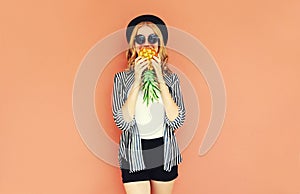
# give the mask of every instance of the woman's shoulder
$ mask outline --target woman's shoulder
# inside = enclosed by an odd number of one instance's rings
[[[123,82],[125,83],[129,78],[133,76],[134,72],[131,70],[123,70],[125,71],[121,71],[114,74],[114,81],[117,82]]]
[[[132,73],[134,72],[131,70],[123,70],[125,71],[116,72],[114,76],[117,77],[122,77],[127,76]]]
[[[168,73],[165,74],[166,80],[167,80],[173,84],[175,82],[179,81],[179,76],[176,74],[178,73],[172,72]]]

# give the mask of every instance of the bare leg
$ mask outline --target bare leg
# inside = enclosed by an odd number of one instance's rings
[[[151,189],[150,188],[150,181],[137,181],[135,182],[131,182],[125,183],[123,184],[125,188],[126,192],[126,194],[150,194]]]
[[[166,182],[162,181],[157,181],[151,180],[151,186],[153,190],[154,194],[171,194],[172,192],[173,187],[175,180],[174,178],[174,180]]]

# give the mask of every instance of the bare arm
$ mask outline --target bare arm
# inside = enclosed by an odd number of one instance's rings
[[[183,98],[180,87],[180,82],[178,76],[175,74],[172,75],[172,87],[171,91],[170,91],[163,78],[160,57],[158,57],[154,56],[152,60],[153,67],[154,67],[156,72],[157,78],[161,92],[162,99],[164,104],[166,117],[166,124],[170,126],[175,130],[181,126],[182,126],[185,119],[185,109],[184,105]]]
[[[122,107],[122,111],[123,115],[125,121],[130,122],[133,118],[135,113],[135,109],[136,103],[137,98],[140,86],[139,85],[135,80],[132,87],[132,88],[130,92],[126,101]]]
[[[126,101],[122,107],[122,113],[124,118],[127,122],[131,121],[134,117],[137,98],[141,84],[142,80],[141,75],[142,77],[142,72],[148,67],[149,61],[145,58],[137,57],[135,60],[135,64],[136,64],[134,68],[135,74],[135,80],[130,91],[130,92]]]
[[[166,114],[170,121],[174,121],[176,117],[177,117],[179,113],[178,109],[179,109],[178,107],[172,98],[168,88],[163,79],[159,81],[159,85],[161,92],[161,94],[163,102],[165,108]]]

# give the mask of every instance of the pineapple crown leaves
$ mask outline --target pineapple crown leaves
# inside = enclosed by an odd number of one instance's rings
[[[148,107],[150,101],[152,102],[159,99],[158,92],[159,94],[160,90],[158,86],[158,84],[155,78],[155,74],[153,70],[146,70],[143,75],[143,85],[142,89],[143,91],[143,102],[147,102],[146,103]]]

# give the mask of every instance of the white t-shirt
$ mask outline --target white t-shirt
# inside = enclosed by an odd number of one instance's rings
[[[164,109],[163,102],[161,97],[160,92],[158,93],[159,99],[152,102],[150,101],[148,106],[147,107],[146,102],[143,102],[143,91],[139,89],[139,92],[136,103],[135,113],[135,117],[137,125],[139,130],[140,136],[143,139],[151,139],[161,137],[163,136],[164,129],[163,125],[164,121]],[[131,87],[128,93],[128,95],[131,89]]]

